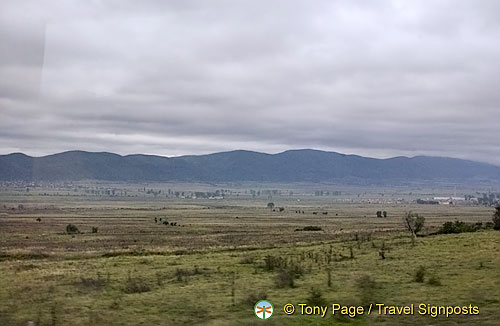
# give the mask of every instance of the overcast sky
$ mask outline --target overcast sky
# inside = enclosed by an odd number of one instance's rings
[[[170,156],[242,149],[274,153],[289,149],[312,148],[377,157],[432,155],[458,157],[500,164],[500,1],[352,1],[296,1],[180,0],[172,1],[126,0],[44,1],[0,0],[0,153],[22,152],[36,156],[74,149],[115,152],[120,154],[143,153]]]

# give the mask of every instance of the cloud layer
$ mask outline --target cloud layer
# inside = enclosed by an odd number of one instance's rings
[[[33,155],[42,155],[72,149],[166,155],[196,154],[236,149],[276,152],[293,148],[314,148],[379,157],[424,154],[465,158],[500,164],[499,122],[500,118],[500,1],[294,1],[288,0],[266,1],[149,1],[30,1],[9,0],[0,2],[0,153],[20,151]]]

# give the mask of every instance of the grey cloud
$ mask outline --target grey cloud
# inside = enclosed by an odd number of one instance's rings
[[[500,82],[500,4],[496,1],[404,1],[228,1],[75,1],[59,2],[3,1],[0,5],[0,111],[0,152],[22,151],[29,154],[40,155],[73,149],[167,155],[193,154],[240,148],[270,152],[307,147],[381,157],[424,154],[459,157],[500,164],[497,121],[500,117],[500,94],[496,87]]]

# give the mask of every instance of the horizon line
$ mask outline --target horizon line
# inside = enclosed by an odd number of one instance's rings
[[[139,156],[137,155],[156,157],[171,159],[171,158],[194,157],[213,155],[236,152],[244,152],[268,155],[278,155],[290,152],[308,151],[337,154],[343,156],[353,156],[363,158],[378,160],[389,160],[398,158],[411,159],[422,157],[434,158],[453,159],[472,162],[485,164],[500,167],[500,165],[487,162],[448,156],[421,155],[409,156],[401,155],[384,158],[379,158],[368,156],[364,156],[357,154],[349,154],[333,151],[311,148],[298,148],[294,149],[290,149],[274,153],[261,152],[253,150],[242,149],[238,149],[200,154],[189,154],[169,156],[156,154],[134,153],[124,155],[107,151],[92,151],[75,149],[71,150],[67,150],[50,154],[42,155],[39,156],[31,155],[21,152],[15,152],[4,154],[0,154],[0,156],[19,155],[23,155],[32,158],[41,158],[68,153],[78,152],[92,154],[110,154],[122,157],[133,156]]]

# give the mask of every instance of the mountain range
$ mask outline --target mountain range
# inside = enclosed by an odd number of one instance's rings
[[[436,181],[451,182],[500,182],[500,167],[485,163],[452,158],[423,156],[380,159],[307,149],[291,150],[276,154],[270,154],[240,150],[203,155],[194,155],[175,157],[166,157],[150,155],[121,155],[104,152],[71,151],[40,157],[33,157],[20,153],[0,155],[0,181],[63,181],[96,180],[139,182],[242,182],[246,181],[263,182],[333,182],[358,184],[381,183],[395,183]]]

